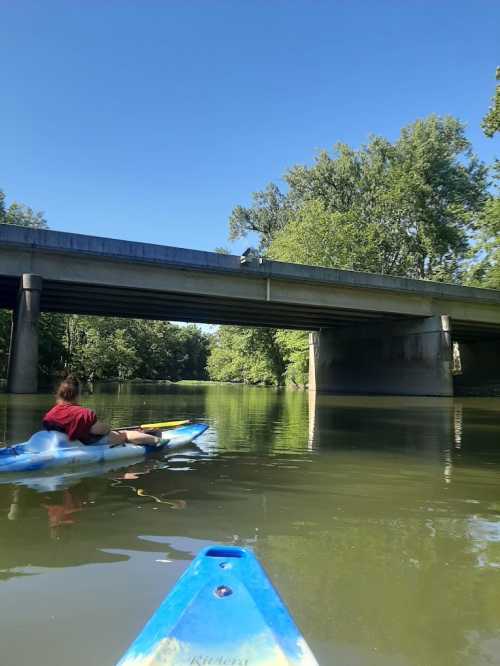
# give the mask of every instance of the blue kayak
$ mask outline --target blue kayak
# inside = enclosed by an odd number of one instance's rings
[[[275,589],[258,561],[250,551],[235,547],[219,546],[205,549],[198,555],[119,662],[117,666],[178,666],[190,664],[245,666],[319,666],[316,660]]]
[[[41,431],[34,434],[27,442],[10,447],[0,449],[0,474],[16,474],[49,469],[113,463],[120,461],[139,460],[147,455],[161,450],[165,451],[174,450],[188,445],[199,436],[209,427],[205,424],[190,424],[161,432],[163,438],[169,441],[165,445],[152,447],[130,444],[111,446],[106,443],[106,438],[96,444],[86,445],[78,441],[70,441],[64,433],[53,431]]]

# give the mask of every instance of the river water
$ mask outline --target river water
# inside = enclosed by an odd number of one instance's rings
[[[322,666],[474,666],[500,664],[500,400],[321,396],[314,400],[304,392],[208,384],[157,385],[104,386],[83,401],[115,426],[180,417],[205,420],[211,426],[195,449],[86,478],[74,478],[57,488],[50,479],[35,488],[0,484],[0,665],[112,666],[196,553],[210,543],[236,543],[252,548],[264,564]],[[51,404],[51,395],[17,396],[0,395],[0,442],[20,442],[38,427],[40,416]]]

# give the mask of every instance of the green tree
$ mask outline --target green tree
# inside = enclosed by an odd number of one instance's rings
[[[486,203],[478,222],[478,233],[471,251],[472,261],[469,271],[469,281],[473,284],[486,287],[500,289],[500,162],[497,158],[491,169],[493,177],[491,198]],[[489,110],[482,123],[482,127],[485,135],[491,138],[500,130],[500,83],[496,88],[495,96]],[[496,79],[500,82],[500,67],[496,69]]]
[[[179,326],[166,322],[153,322],[141,320],[132,320],[131,325],[131,334],[140,362],[136,375],[153,379],[167,379],[171,380],[188,379],[205,379],[208,353],[208,337],[196,325]]]
[[[387,247],[378,231],[377,225],[369,221],[359,220],[351,213],[329,212],[321,200],[312,200],[304,205],[293,220],[291,220],[283,231],[277,234],[271,243],[268,253],[270,258],[288,262],[356,270],[369,270],[380,273],[386,268],[395,264],[395,256],[388,256]]]
[[[481,249],[484,254],[484,258],[480,262],[481,278],[480,282],[481,286],[500,289],[500,197],[495,197],[486,206],[481,222]]]
[[[309,262],[318,265],[357,269],[424,279],[457,280],[468,245],[468,238],[487,199],[487,169],[475,157],[460,122],[453,118],[432,116],[415,122],[402,130],[399,138],[393,143],[381,137],[373,137],[367,145],[355,150],[343,144],[337,145],[332,155],[325,151],[321,152],[312,167],[299,165],[291,168],[284,176],[289,192],[283,196],[274,185],[255,196],[255,204],[250,208],[236,207],[230,220],[230,232],[233,238],[249,232],[259,232],[261,244],[274,258],[300,262],[299,253],[280,256],[273,242],[279,235],[279,245],[283,247],[285,236],[295,234],[313,210],[320,210],[329,216],[327,226],[324,215],[316,230],[310,218],[309,232],[317,236],[316,245],[326,241],[327,248],[321,248],[316,259],[309,253]],[[350,257],[354,245],[360,240],[368,246],[355,257]],[[329,229],[334,231],[332,239],[328,233]]]
[[[500,132],[500,83],[496,87],[495,94],[488,112],[482,122],[482,128],[487,137],[493,137],[496,132]],[[500,67],[497,67],[496,72],[496,80],[500,82]]]
[[[469,282],[474,285],[479,286],[500,289],[500,162],[497,160],[493,168],[493,191],[482,212],[478,222],[478,231],[470,253],[472,259],[468,274]]]
[[[66,325],[66,315],[51,313],[41,313],[39,323],[39,378],[43,384],[48,383],[53,377],[62,372],[67,363],[67,352],[64,343],[64,337]]]
[[[39,328],[40,334],[39,374],[42,382],[46,383],[69,371],[92,383],[104,379],[114,379],[125,381],[133,378],[178,380],[183,379],[207,379],[206,369],[210,338],[195,325],[177,326],[167,322],[148,321],[122,318],[41,313]],[[0,310],[0,377],[6,377],[10,329],[10,312]]]
[[[309,334],[304,331],[294,331],[280,330],[276,332],[275,341],[281,355],[283,364],[285,366],[284,383],[297,387],[304,387],[308,385],[309,362]]]
[[[179,339],[183,350],[182,379],[204,380],[208,378],[207,365],[210,346],[210,336],[205,333],[196,325],[192,324],[184,327],[178,327],[179,331]]]
[[[489,201],[487,169],[475,156],[461,123],[453,118],[432,116],[405,127],[394,142],[374,135],[367,145],[357,150],[339,143],[332,154],[322,150],[312,166],[298,165],[285,172],[286,194],[273,184],[255,194],[251,207],[236,206],[229,222],[231,239],[257,234],[261,252],[276,260],[424,279],[458,282],[463,279],[467,266],[470,239],[477,229],[492,243],[494,207]],[[216,351],[217,371],[213,376],[227,376],[222,369],[224,358],[233,381],[238,377],[238,362],[241,379],[246,381],[249,374],[264,381],[265,373],[259,374],[256,367],[265,367],[265,351],[251,348],[252,336],[239,329],[226,337],[221,333]],[[306,382],[308,358],[307,336],[303,333],[281,332],[272,336],[286,369],[285,380],[300,385]],[[242,355],[231,353],[239,348],[238,335],[246,337]],[[483,263],[481,269],[485,275],[487,265]],[[490,250],[487,259],[494,260]]]
[[[272,329],[260,329],[231,326],[226,326],[218,329],[217,333],[213,336],[210,355],[208,359],[208,372],[211,379],[216,381],[239,382],[254,384],[278,385],[282,383],[285,367],[281,351],[275,339],[276,331]]]
[[[0,189],[0,224],[7,224],[19,226],[44,229],[47,228],[47,223],[42,212],[36,212],[31,208],[21,203],[13,202],[10,206],[6,207],[5,200],[5,193]]]
[[[270,183],[264,191],[254,192],[252,206],[248,208],[239,205],[234,208],[229,219],[229,240],[235,240],[245,237],[249,234],[256,234],[260,242],[260,249],[265,250],[275,233],[279,231],[287,224],[291,210],[290,198],[283,194],[274,183]]]
[[[134,378],[152,379],[157,380],[202,379],[206,377],[206,368],[208,349],[208,337],[195,326],[180,327],[166,322],[111,317],[83,316],[73,315],[65,318],[64,341],[66,368],[90,382],[113,378],[123,381]]]

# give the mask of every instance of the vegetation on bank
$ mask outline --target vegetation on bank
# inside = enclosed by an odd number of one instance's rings
[[[269,259],[423,279],[500,288],[500,161],[488,168],[474,153],[462,123],[455,118],[431,116],[404,127],[395,142],[376,135],[358,150],[339,143],[332,152],[322,151],[311,166],[295,165],[284,174],[285,190],[272,183],[254,195],[251,207],[235,206],[228,223],[231,241],[251,234],[259,239],[256,251]],[[93,381],[106,378],[195,379],[277,385],[287,383],[300,386],[307,384],[308,360],[307,332],[222,326],[210,337],[195,326],[179,327],[168,323],[110,318],[42,314],[40,372],[45,380],[67,369]],[[46,228],[44,215],[16,202],[6,209],[4,195],[0,190],[0,222]],[[0,310],[0,377],[5,376],[10,330],[10,314]],[[489,138],[500,132],[500,85],[482,126]]]
[[[153,380],[208,379],[206,367],[209,350],[209,336],[195,325],[181,326],[165,322],[107,317],[68,315],[42,313],[40,320],[40,346],[39,369],[40,379],[44,384],[69,371],[92,383],[104,379],[131,380],[140,378]],[[0,310],[0,378],[6,378],[9,339],[10,335],[10,313]]]

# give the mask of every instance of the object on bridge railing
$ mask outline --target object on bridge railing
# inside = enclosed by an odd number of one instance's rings
[[[245,264],[249,264],[256,259],[261,266],[264,262],[264,257],[258,255],[254,248],[249,247],[241,254],[240,259],[240,264],[244,265]]]
[[[251,263],[253,260],[255,256],[255,251],[253,248],[249,247],[241,254],[240,258],[240,262],[243,266],[243,264]]]

